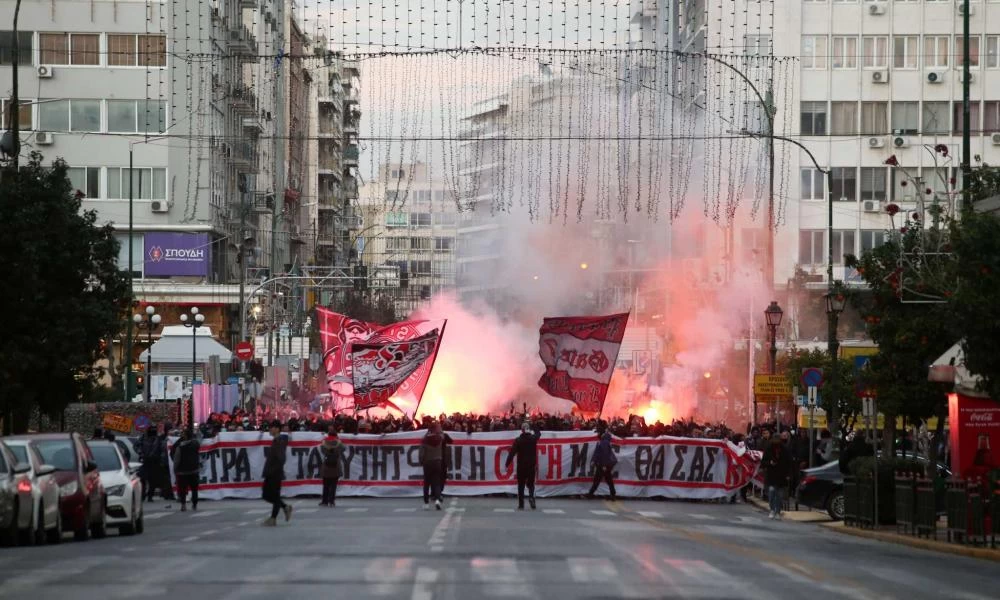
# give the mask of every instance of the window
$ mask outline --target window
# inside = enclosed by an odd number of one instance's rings
[[[969,40],[970,68],[978,68],[980,65],[980,39],[978,35],[972,35]],[[964,67],[964,41],[961,35],[956,35],[955,42],[955,52],[956,56],[955,65],[959,69]]]
[[[390,174],[391,178],[396,179],[400,179],[406,176],[405,170],[401,169],[397,169],[399,170],[392,170]]]
[[[892,182],[892,201],[897,202],[911,202],[915,201],[916,187],[910,177],[905,170],[894,168],[890,170],[890,175]]]
[[[33,34],[29,31],[19,31],[17,36],[19,53],[18,60],[18,65],[28,65],[32,64],[33,56]],[[11,65],[13,62],[13,56],[14,36],[12,31],[0,31],[0,65]]]
[[[417,251],[426,252],[431,250],[432,242],[432,238],[422,237],[414,237],[410,239],[410,250]]]
[[[894,36],[893,41],[893,67],[896,69],[914,69],[918,68],[918,36]]]
[[[414,227],[431,227],[431,213],[412,213],[410,217],[410,225]]]
[[[100,198],[100,167],[70,167],[68,170],[68,177],[74,190],[78,190],[83,192],[87,198],[93,199]]]
[[[861,107],[861,133],[865,135],[884,135],[889,132],[888,113],[888,102],[862,102]]]
[[[432,274],[439,276],[454,276],[454,264],[448,260],[436,260],[432,262]]]
[[[456,221],[456,214],[447,212],[438,212],[432,213],[433,223],[435,225],[439,225],[446,226],[455,225]]]
[[[436,252],[445,252],[452,251],[454,247],[454,238],[448,237],[436,237],[434,241],[434,248]]]
[[[970,135],[977,135],[980,131],[980,103],[977,101],[970,101],[969,107],[970,111]],[[955,102],[953,105],[954,118],[953,119],[954,126],[953,135],[962,135],[963,131],[963,106],[962,102]]]
[[[137,133],[162,133],[166,131],[166,102],[153,100],[107,100],[108,122],[108,132]]]
[[[984,105],[983,134],[990,134],[1000,132],[1000,101],[985,101]]]
[[[141,66],[145,67],[166,66],[166,37],[162,35],[126,34],[109,34],[107,39],[108,47],[108,66]]]
[[[954,188],[950,181],[953,174],[950,168],[945,167],[941,168],[924,168],[922,173],[924,184],[931,189],[937,194],[946,194]]]
[[[886,36],[864,36],[863,41],[862,53],[863,55],[863,66],[866,68],[886,68],[888,65],[888,44],[889,38]]]
[[[801,60],[803,69],[827,69],[827,40],[826,36],[802,36],[802,45]]]
[[[101,132],[100,100],[41,100],[39,104],[39,129],[45,131],[97,132]]]
[[[946,134],[950,132],[949,121],[949,102],[930,102],[924,101],[923,106],[922,133],[925,135],[940,134]]]
[[[826,260],[825,235],[825,231],[821,230],[800,230],[799,235],[799,265],[813,265],[824,264]]]
[[[40,64],[69,65],[100,65],[100,34],[64,33],[39,33],[40,47]]]
[[[994,35],[990,36],[986,36],[986,68],[1000,68],[1000,36]]]
[[[20,124],[20,129],[24,131],[32,129],[32,117],[33,103],[29,100],[21,99],[19,102],[20,106],[18,112],[18,120]],[[11,116],[13,105],[8,98],[0,103],[1,108],[0,111],[0,129],[9,129],[13,122]]]
[[[38,105],[39,119],[39,129],[45,131],[69,131],[69,100],[41,100]]]
[[[856,188],[857,180],[857,172],[855,167],[832,167],[833,189],[832,194],[834,201],[848,201],[853,202],[857,200]]]
[[[409,221],[409,214],[404,212],[388,212],[386,215],[386,227],[404,227],[408,225]]]
[[[825,175],[819,171],[813,168],[802,168],[800,171],[800,191],[801,199],[806,200],[823,200],[825,191]]]
[[[885,231],[879,230],[863,230],[860,232],[861,236],[861,253],[863,254],[884,244],[885,242],[886,235]]]
[[[912,135],[917,134],[920,128],[920,124],[919,103],[914,101],[892,102],[892,109],[891,122],[893,134]]]
[[[831,107],[831,135],[856,135],[858,127],[857,124],[857,102],[832,102]]]
[[[851,254],[855,254],[855,230],[834,230],[832,242],[833,249],[833,261],[834,265],[842,265],[845,263],[844,256]]]
[[[143,275],[144,259],[144,236],[140,233],[133,233],[132,240],[132,272],[134,278],[141,278]],[[126,266],[129,262],[129,236],[124,233],[120,234],[116,233],[115,237],[119,244],[117,264],[121,266]],[[46,450],[42,449],[44,455]]]
[[[948,67],[949,63],[949,36],[925,36],[924,41],[924,66],[928,68],[933,68]]]
[[[386,252],[403,252],[408,251],[410,247],[409,238],[403,237],[388,237],[386,240]]]
[[[833,36],[832,41],[832,65],[834,69],[856,69],[858,53],[857,38],[850,36]]]
[[[418,260],[409,262],[411,275],[431,275],[431,261],[427,260]]]
[[[826,102],[801,102],[800,133],[803,135],[826,135]]]
[[[145,200],[166,200],[166,170],[162,168],[134,168],[132,172],[132,195],[134,199]],[[107,167],[108,187],[108,199],[128,199],[130,191],[129,184],[129,168]]]
[[[770,46],[771,46],[771,35],[744,35],[744,44],[745,54],[749,56],[766,56],[771,54]]]
[[[887,173],[885,167],[878,167],[872,168],[866,167],[862,167],[860,173],[861,200],[875,200],[881,202],[886,201],[887,187]]]

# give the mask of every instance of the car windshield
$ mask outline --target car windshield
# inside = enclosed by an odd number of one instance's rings
[[[7,445],[8,448],[16,458],[18,462],[22,463],[29,464],[29,458],[28,460],[27,450],[25,446],[12,445]]]
[[[64,440],[39,440],[36,444],[45,464],[52,465],[56,470],[67,471],[77,471],[75,454],[71,440],[66,439]]]
[[[121,469],[121,462],[118,454],[113,446],[107,445],[91,445],[91,451],[100,471],[109,471]]]

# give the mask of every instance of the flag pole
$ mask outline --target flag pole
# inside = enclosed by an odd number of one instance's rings
[[[433,369],[442,343],[447,323],[447,319],[444,319],[438,338],[438,343],[433,356],[428,376],[428,383],[430,382],[430,378],[433,373]],[[415,421],[417,412],[422,401],[422,397],[427,386],[425,384],[417,401],[411,420]]]

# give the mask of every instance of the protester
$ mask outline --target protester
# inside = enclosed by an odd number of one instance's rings
[[[140,473],[144,498],[145,502],[153,502],[156,488],[159,487],[160,468],[165,450],[161,444],[155,428],[149,427],[140,440],[138,449],[142,465]]]
[[[276,520],[279,513],[283,510],[286,522],[290,520],[292,513],[292,506],[285,503],[281,497],[281,483],[284,478],[284,470],[288,440],[287,434],[282,434],[282,423],[276,420],[270,423],[269,429],[272,440],[266,459],[262,475],[263,479],[262,494],[263,499],[272,505],[271,516],[261,523],[265,526],[276,526]]]
[[[541,435],[541,431],[537,428],[531,433],[531,423],[525,421],[522,425],[521,434],[514,442],[506,461],[506,468],[510,468],[516,456],[517,462],[516,476],[517,480],[517,486],[518,510],[524,510],[524,493],[526,486],[529,493],[529,503],[532,510],[536,510],[535,493],[535,482],[537,467],[537,442]]]
[[[162,498],[169,501],[174,499],[173,487],[171,482],[169,465],[170,457],[167,450],[171,427],[169,423],[162,423],[157,426],[157,434],[160,451],[159,455],[160,459],[157,476],[157,480],[160,486]],[[171,506],[167,504],[167,509]]]
[[[321,475],[323,483],[322,498],[319,506],[334,507],[337,486],[341,473],[344,444],[339,440],[336,430],[331,426],[327,435],[319,449],[323,459],[321,470]]]
[[[769,519],[780,519],[784,505],[784,492],[788,487],[792,476],[793,460],[785,443],[779,439],[775,439],[764,451],[761,467],[764,471],[764,483],[768,492],[769,504]]]
[[[192,510],[197,510],[198,498],[198,488],[200,476],[200,445],[191,428],[186,428],[174,446],[172,456],[179,497],[181,505],[180,511],[186,511],[187,492],[191,491]]]
[[[608,484],[611,500],[616,500],[616,492],[613,479],[613,469],[617,462],[617,457],[614,452],[611,443],[611,434],[607,432],[607,427],[604,421],[598,423],[597,432],[599,441],[590,462],[594,465],[594,476],[592,485],[587,495],[588,498],[593,499],[602,479]]]
[[[423,438],[420,449],[420,462],[423,468],[423,490],[424,510],[429,510],[429,500],[428,491],[434,499],[436,509],[441,511],[442,501],[442,485],[445,475],[445,439],[441,432],[441,424],[433,423],[427,434]]]

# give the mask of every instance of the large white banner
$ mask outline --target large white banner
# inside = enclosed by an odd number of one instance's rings
[[[709,499],[727,496],[748,482],[757,465],[749,453],[726,441],[663,437],[612,439],[617,459],[614,476],[618,496]],[[422,495],[422,469],[418,458],[423,431],[381,435],[344,435],[343,475],[338,486],[338,496],[415,497]],[[260,498],[264,461],[272,440],[268,432],[229,432],[201,442],[202,464],[200,498]],[[452,433],[445,495],[468,496],[517,492],[514,470],[505,466],[512,442],[520,432]],[[590,461],[597,444],[597,435],[591,432],[543,432],[537,446],[538,462],[536,493],[540,497],[585,494],[590,488],[594,471]],[[292,433],[288,444],[282,493],[286,496],[321,494],[320,472],[322,459],[318,449],[324,436],[319,433]],[[603,483],[600,492],[607,493]]]

